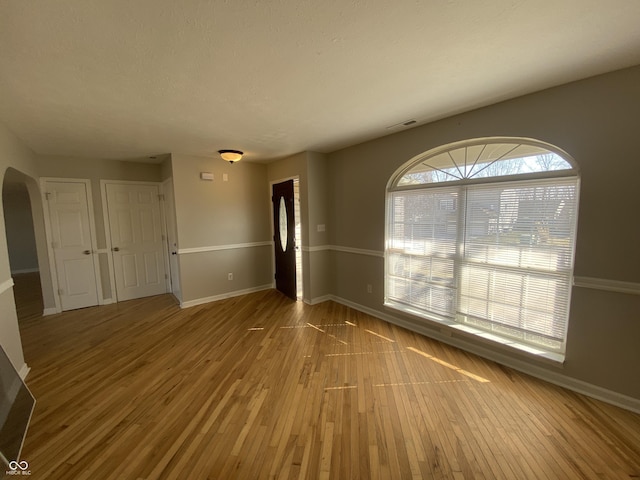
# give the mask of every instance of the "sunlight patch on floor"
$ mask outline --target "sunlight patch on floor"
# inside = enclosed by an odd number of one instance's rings
[[[385,340],[389,342],[395,343],[395,340],[389,338],[385,336],[372,331],[367,329],[365,329],[365,333],[366,332],[373,335]]]
[[[347,385],[347,386],[327,387],[324,388],[325,391],[338,390],[356,389],[357,387],[357,385]]]
[[[489,380],[474,374],[442,360],[438,358],[424,352],[413,347],[407,347],[408,350],[412,351],[441,365],[446,367],[475,380],[482,383],[488,383]]]
[[[325,354],[326,357],[344,356],[365,355],[374,355],[384,353],[403,353],[398,350],[389,350],[389,351],[367,352],[357,352],[341,353]]]
[[[463,380],[451,380],[431,381],[409,382],[389,383],[375,384],[372,386],[376,387],[399,386],[427,385],[441,384],[460,383],[468,383],[468,380],[461,379]]]
[[[307,323],[308,326],[317,330],[325,334],[331,338],[344,345],[347,345],[347,342],[344,341],[339,339],[334,335],[333,334],[329,334],[324,330],[315,325],[311,324],[312,323]]]

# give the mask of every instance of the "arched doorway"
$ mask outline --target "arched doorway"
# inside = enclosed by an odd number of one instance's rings
[[[54,313],[50,310],[55,304],[53,296],[44,225],[44,219],[39,187],[36,180],[13,168],[8,168],[5,173],[2,185],[2,201],[10,269],[14,284],[14,294],[18,319],[42,316],[44,312]]]

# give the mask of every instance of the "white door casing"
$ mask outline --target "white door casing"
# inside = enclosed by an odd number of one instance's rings
[[[113,263],[117,300],[121,301],[166,293],[165,267],[158,185],[123,183],[106,183],[107,213]]]
[[[173,185],[172,179],[168,179],[163,184],[163,191],[165,200],[164,205],[164,211],[166,223],[167,240],[167,244],[171,285],[171,291],[180,303],[182,299],[180,287],[178,254],[177,233]]]
[[[48,223],[61,310],[78,309],[98,304],[98,282],[96,276],[95,253],[89,204],[88,186],[85,181],[68,182],[47,180],[44,184],[48,215]]]

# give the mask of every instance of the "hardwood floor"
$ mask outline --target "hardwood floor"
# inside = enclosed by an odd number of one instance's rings
[[[325,479],[627,479],[640,477],[640,416],[539,381],[332,302],[312,306],[292,302],[274,291],[265,291],[180,311],[170,296],[153,297],[44,317],[29,312],[20,322],[26,361],[32,369],[27,383],[38,400],[23,452],[34,479],[251,479],[274,478]]]

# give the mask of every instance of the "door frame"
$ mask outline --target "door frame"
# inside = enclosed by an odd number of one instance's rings
[[[173,177],[169,177],[162,182],[161,187],[161,195],[163,195],[161,203],[161,212],[164,231],[165,243],[167,248],[166,271],[169,277],[167,281],[167,291],[172,293],[179,303],[182,303],[182,297],[180,283],[180,265],[178,251],[177,221],[175,211],[175,198],[173,186]],[[176,272],[171,267],[171,252],[172,248],[170,241],[172,235],[175,235],[176,245]],[[178,281],[177,293],[174,287],[173,278],[174,273],[177,277]],[[172,219],[174,230],[171,234],[169,231],[169,219]],[[167,196],[170,191],[172,202],[167,202]]]
[[[297,290],[297,300],[302,301],[304,297],[305,280],[303,274],[304,269],[303,264],[304,263],[302,241],[302,232],[304,226],[302,222],[302,206],[300,196],[300,175],[295,175],[269,181],[268,196],[270,216],[271,234],[271,255],[272,271],[274,275],[276,270],[275,259],[275,244],[274,239],[275,235],[274,226],[274,215],[272,198],[274,185],[280,183],[290,180],[294,180],[294,221],[299,219],[300,225],[300,238],[296,237],[296,280],[300,286]],[[299,202],[299,215],[295,215],[295,202]],[[272,284],[275,289],[275,277]],[[296,182],[298,187],[296,194]]]
[[[49,264],[51,275],[51,279],[55,304],[55,313],[61,313],[62,309],[59,291],[58,275],[53,248],[53,239],[50,214],[46,188],[47,182],[58,183],[81,183],[85,185],[87,196],[87,204],[89,219],[89,225],[91,236],[91,246],[94,253],[92,257],[94,268],[94,274],[96,282],[98,305],[103,305],[111,302],[103,297],[103,291],[100,272],[99,261],[99,254],[106,253],[106,249],[98,249],[97,244],[94,210],[91,184],[91,180],[87,179],[52,177],[39,177],[40,184],[41,198],[44,215],[45,232]]]
[[[119,180],[107,180],[101,179],[100,182],[103,218],[105,235],[106,247],[105,252],[107,256],[109,275],[110,288],[113,302],[118,302],[115,275],[115,271],[112,252],[111,231],[108,213],[107,190],[107,185],[111,184],[116,185],[134,185],[157,186],[160,197],[160,222],[162,239],[164,243],[167,237],[165,217],[165,212],[163,182]],[[166,292],[170,292],[170,285],[169,270],[165,269],[165,288]],[[166,249],[163,248],[163,263],[167,266],[169,261]]]

